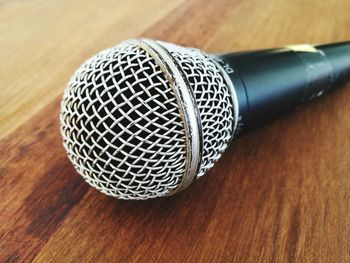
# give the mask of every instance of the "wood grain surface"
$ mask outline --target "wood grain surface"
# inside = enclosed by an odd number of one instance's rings
[[[292,1],[276,0],[217,0],[161,1],[122,0],[82,1],[35,0],[31,1],[0,1],[0,235],[0,262],[254,262],[350,262],[350,85],[321,98],[270,124],[235,141],[228,152],[206,176],[193,184],[189,189],[173,197],[146,201],[122,201],[108,197],[90,188],[76,172],[68,160],[61,144],[58,120],[60,98],[69,77],[84,60],[98,51],[113,45],[124,39],[142,36],[199,48],[209,52],[258,49],[301,43],[326,43],[350,39],[350,4],[349,0],[327,1],[299,0]]]

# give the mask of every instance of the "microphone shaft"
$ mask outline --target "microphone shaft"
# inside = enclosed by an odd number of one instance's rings
[[[232,80],[237,97],[239,108],[239,118],[235,136],[242,134],[266,123],[277,117],[294,109],[302,102],[310,100],[323,94],[333,88],[340,86],[350,80],[350,42],[339,43],[316,46],[304,45],[289,46],[285,48],[273,49],[249,52],[230,53],[215,55],[216,60],[224,69]]]

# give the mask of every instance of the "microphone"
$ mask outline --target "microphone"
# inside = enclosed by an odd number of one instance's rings
[[[62,139],[68,156],[77,171],[91,186],[108,195],[123,199],[145,199],[172,195],[188,187],[194,180],[204,175],[214,164],[228,147],[232,139],[270,121],[282,114],[292,110],[301,103],[322,95],[333,88],[338,87],[350,80],[350,42],[338,43],[318,46],[304,45],[296,45],[278,49],[220,54],[207,54],[192,48],[187,48],[164,42],[147,39],[133,39],[121,43],[114,47],[102,51],[82,64],[69,81],[61,102],[60,123]]]

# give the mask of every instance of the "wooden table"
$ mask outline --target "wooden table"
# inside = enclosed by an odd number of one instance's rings
[[[349,0],[329,1],[298,0],[294,1],[271,0],[265,1],[211,0],[171,1],[153,0],[51,1],[38,0],[34,1],[2,1],[0,7],[0,182],[0,262],[187,262],[350,262],[350,85],[303,107],[279,120],[235,141],[231,148],[210,172],[184,192],[172,197],[141,202],[117,200],[103,195],[89,187],[75,171],[67,158],[61,143],[58,120],[60,98],[68,78],[79,65],[91,55],[124,39],[142,36],[200,48],[208,52],[258,49],[300,43],[321,43],[350,40],[350,4]]]

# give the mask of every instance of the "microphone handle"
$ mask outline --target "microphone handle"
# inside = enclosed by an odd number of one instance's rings
[[[350,42],[337,43],[317,46],[305,45],[297,45],[284,48],[247,52],[230,53],[215,55],[212,56],[222,67],[226,71],[232,82],[237,96],[239,112],[239,116],[237,128],[234,137],[235,137],[264,124],[279,116],[292,110],[298,106],[302,102],[310,100],[323,94],[333,88],[340,86],[350,80]]]

